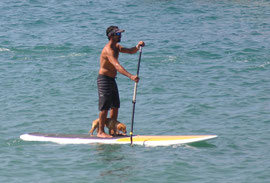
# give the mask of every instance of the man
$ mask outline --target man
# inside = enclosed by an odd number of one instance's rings
[[[118,111],[120,104],[119,95],[117,85],[115,81],[115,78],[118,72],[126,76],[135,82],[139,82],[139,77],[131,74],[122,67],[118,60],[119,52],[133,54],[138,51],[140,46],[144,46],[145,45],[143,41],[140,41],[135,47],[131,48],[125,48],[118,44],[121,40],[121,33],[125,31],[120,29],[116,26],[111,26],[107,28],[106,33],[108,37],[109,41],[104,47],[100,56],[100,68],[98,77],[97,81],[99,98],[99,111],[100,109],[99,118],[99,128],[97,136],[100,137],[111,138],[112,136],[108,134],[104,131],[105,122],[107,118],[108,111],[110,110],[110,118],[117,120],[118,115]]]

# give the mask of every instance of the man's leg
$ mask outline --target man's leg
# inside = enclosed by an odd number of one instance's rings
[[[99,116],[99,127],[97,136],[100,137],[102,137],[109,138],[113,136],[106,134],[104,130],[105,124],[105,122],[107,118],[108,110],[102,110],[104,111],[100,111]]]
[[[118,108],[111,108],[110,113],[110,118],[114,120],[115,121],[117,121],[118,113]],[[117,132],[116,125],[113,130],[113,132],[111,129],[110,134],[112,134],[116,135],[116,130]]]
[[[110,118],[114,120],[117,120],[118,116],[118,108],[112,108],[110,111]]]

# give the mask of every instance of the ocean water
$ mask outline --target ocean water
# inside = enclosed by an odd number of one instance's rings
[[[0,182],[33,182],[48,183],[69,182],[73,183],[96,182],[145,182],[176,183],[180,182],[197,183],[270,183],[270,21],[270,1],[226,0],[222,1],[210,0],[162,0],[158,1],[148,0],[129,1],[125,0],[110,1],[86,0],[70,1],[50,0],[46,1],[36,0],[1,0],[0,5],[0,73]],[[216,134],[218,138],[210,141],[185,145],[162,147],[150,147],[122,145],[61,145],[44,142],[26,142],[19,139],[20,134],[32,132],[63,133],[87,133],[93,120],[98,117],[98,100],[96,82],[99,65],[99,55],[107,40],[105,32],[109,25],[116,25],[127,31],[123,34],[121,44],[126,47],[133,47],[142,39],[146,44],[143,50],[140,74],[141,79],[138,88],[134,128],[134,134],[167,135]],[[121,101],[119,120],[127,125],[129,132],[131,123],[132,101],[134,82],[119,74],[117,78]],[[136,73],[138,53],[133,55],[120,54],[119,62],[131,73]]]

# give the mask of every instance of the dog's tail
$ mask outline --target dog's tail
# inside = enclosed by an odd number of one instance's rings
[[[92,127],[90,131],[87,133],[90,133],[91,136],[93,136],[93,134],[96,129],[97,128],[99,127]],[[98,132],[98,131],[97,130],[97,132]]]
[[[92,136],[94,131],[92,128],[88,133]]]

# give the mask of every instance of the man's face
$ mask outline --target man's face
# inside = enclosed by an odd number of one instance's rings
[[[114,40],[118,42],[121,42],[121,33],[116,33],[113,37]]]

